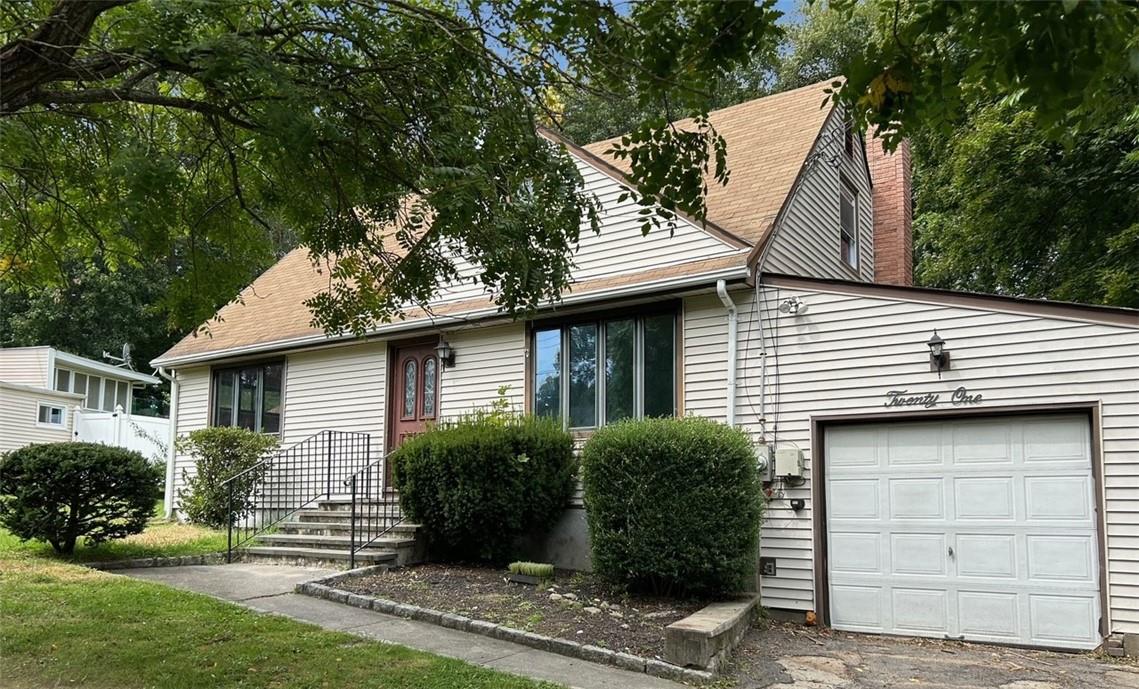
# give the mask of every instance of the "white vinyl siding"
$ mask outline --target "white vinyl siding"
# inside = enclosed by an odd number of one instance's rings
[[[814,277],[874,281],[873,232],[873,210],[871,200],[871,188],[862,145],[856,139],[853,156],[847,156],[844,150],[841,113],[836,109],[828,118],[813,153],[820,153],[817,162],[805,172],[797,191],[788,203],[785,214],[769,249],[763,271]],[[856,220],[859,233],[859,270],[854,272],[842,259],[840,249],[840,195],[844,179],[850,184],[858,199]],[[829,163],[833,158],[838,168]]]
[[[0,348],[0,381],[49,389],[53,387],[49,379],[50,359],[49,355],[52,350],[48,347],[22,347],[18,348]]]
[[[180,438],[195,430],[207,427],[209,416],[208,407],[209,403],[210,371],[208,366],[177,370],[177,377],[179,388],[176,416],[173,420],[176,436]],[[176,510],[178,503],[178,491],[184,486],[183,470],[192,476],[197,472],[190,456],[176,450],[174,461],[174,502]]]
[[[842,293],[839,289],[765,288],[768,336],[767,431],[776,431],[779,444],[795,445],[804,451],[810,473],[812,415],[882,413],[886,391],[906,389],[916,394],[936,392],[946,396],[960,385],[984,396],[980,408],[999,413],[1001,407],[1084,402],[1100,404],[1108,551],[1106,564],[1113,630],[1139,632],[1139,447],[1139,329],[1056,318]],[[766,606],[800,610],[814,609],[811,496],[809,483],[787,490],[787,498],[804,498],[807,507],[796,515],[785,500],[773,501],[766,512],[761,554],[778,558],[779,575],[762,580]],[[702,296],[686,306],[686,332],[700,338],[686,344],[686,409],[722,419],[723,399],[714,397],[714,384],[724,380],[722,339],[726,329],[722,308]],[[760,361],[754,297],[743,291],[734,295],[741,311],[740,337],[756,338],[740,345],[740,398],[737,402],[737,419],[757,440],[760,436],[758,389]],[[930,369],[926,342],[935,328],[945,340],[953,364],[940,381]],[[781,315],[776,309],[781,300],[795,295],[810,307],[802,316]]]
[[[0,381],[0,453],[35,443],[65,442],[72,439],[73,411],[79,400],[71,394],[10,384]],[[62,409],[62,425],[58,426],[40,423],[39,419],[41,407]]]
[[[674,232],[670,234],[667,224],[644,235],[641,230],[643,219],[638,214],[641,206],[631,199],[617,201],[624,192],[620,183],[578,158],[577,166],[585,182],[583,194],[596,196],[601,208],[599,233],[594,233],[586,222],[582,223],[578,245],[573,255],[572,281],[578,282],[659,268],[677,264],[747,252],[714,236],[697,226],[678,218]],[[460,278],[441,290],[433,303],[475,298],[485,295],[484,288],[478,280],[481,268],[461,259],[458,263]]]
[[[520,411],[524,409],[525,379],[526,337],[523,323],[447,332],[445,337],[455,350],[455,365],[441,372],[439,401],[441,418],[455,417],[488,406],[497,399],[499,386],[507,386],[506,397],[514,410]]]
[[[387,366],[387,342],[369,342],[355,345],[288,354],[285,371],[282,447],[292,446],[324,430],[366,433],[371,436],[371,455],[373,459],[382,456],[384,445],[385,405]]]

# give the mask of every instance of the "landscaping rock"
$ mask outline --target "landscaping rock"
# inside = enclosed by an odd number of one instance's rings
[[[598,614],[602,611],[598,607],[588,606],[583,608],[584,612],[591,614]]]

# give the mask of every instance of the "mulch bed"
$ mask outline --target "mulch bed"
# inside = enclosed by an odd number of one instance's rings
[[[630,595],[616,591],[584,573],[558,571],[553,582],[539,587],[509,582],[505,570],[480,566],[426,564],[389,570],[372,575],[342,580],[335,586],[353,592],[457,614],[543,635],[566,639],[642,656],[663,657],[664,627],[695,612],[706,604],[702,601]]]

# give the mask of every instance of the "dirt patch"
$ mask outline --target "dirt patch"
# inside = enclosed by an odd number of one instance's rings
[[[505,571],[489,567],[428,564],[385,571],[374,575],[344,580],[337,584],[338,588],[465,616],[536,633],[648,657],[663,657],[665,626],[695,612],[707,603],[700,601],[630,595],[616,591],[584,573],[558,572],[553,582],[539,587],[509,582]]]

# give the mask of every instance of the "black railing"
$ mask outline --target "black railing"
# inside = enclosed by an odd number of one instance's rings
[[[351,517],[349,567],[355,569],[356,554],[390,531],[403,521],[403,515],[399,504],[398,497],[389,482],[385,470],[385,461],[381,459],[368,465],[351,476],[344,484],[348,490],[351,500]]]
[[[227,535],[227,562],[232,561],[232,552],[257,535],[270,529],[296,512],[322,498],[331,498],[353,476],[369,465],[372,439],[365,433],[324,430],[290,447],[278,451],[258,464],[227,479],[220,484],[226,492],[229,509]]]

